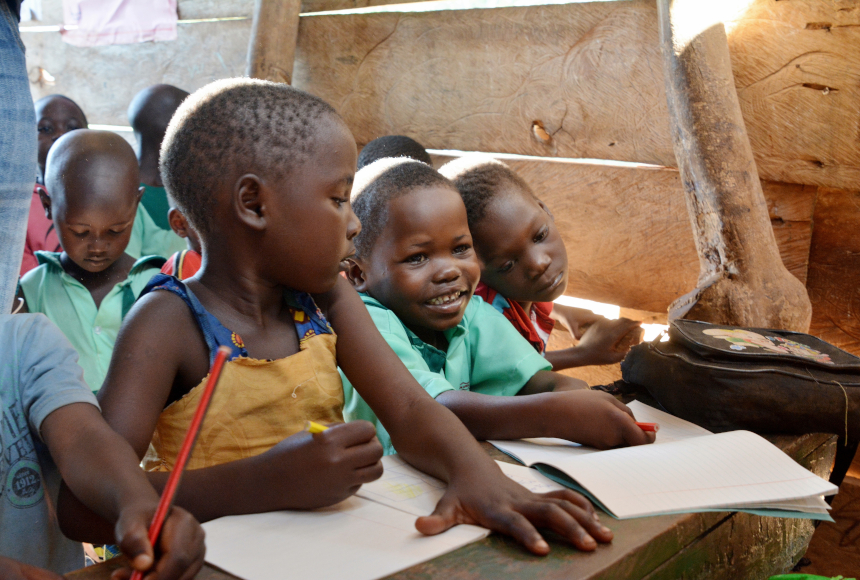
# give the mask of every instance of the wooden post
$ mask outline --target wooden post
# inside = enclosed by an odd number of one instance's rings
[[[675,301],[669,308],[669,318],[689,318],[722,324],[808,331],[811,317],[811,306],[805,287],[786,270],[780,258],[736,93],[725,29],[720,21],[704,26],[696,20],[698,0],[657,0],[666,89],[674,150],[685,191],[688,211],[700,260],[700,273],[696,289]]]
[[[299,16],[301,8],[301,0],[255,0],[251,37],[249,43],[246,76],[291,84],[295,51],[298,34]]]

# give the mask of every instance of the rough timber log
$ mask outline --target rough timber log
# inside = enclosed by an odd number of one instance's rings
[[[721,22],[694,27],[691,17],[700,7],[692,0],[657,0],[668,106],[672,127],[673,146],[686,193],[687,205],[700,262],[699,278],[696,289],[670,306],[670,317],[682,317],[738,326],[752,326],[807,331],[811,320],[811,305],[805,287],[787,271],[780,258],[735,89],[725,29]]]
[[[290,84],[292,83],[293,66],[297,40],[301,0],[256,0],[251,33],[248,49],[248,60],[246,76]]]

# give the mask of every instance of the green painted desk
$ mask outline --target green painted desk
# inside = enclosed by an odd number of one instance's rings
[[[815,527],[810,520],[768,518],[739,513],[700,513],[616,521],[606,515],[604,520],[615,532],[613,544],[601,546],[593,554],[581,553],[551,538],[552,554],[543,558],[530,556],[509,539],[494,535],[446,555],[391,576],[390,580],[427,580],[433,578],[449,580],[503,579],[604,580],[638,579],[661,580],[722,579],[728,580],[765,579],[771,575],[788,571],[804,554]],[[836,439],[833,435],[813,434],[801,436],[772,436],[768,438],[801,464],[820,476],[828,478],[836,450]],[[66,575],[69,580],[107,580],[116,563],[109,562]],[[232,576],[207,565],[197,576],[197,580],[236,580]],[[504,461],[508,458],[487,444],[483,444],[494,458]]]

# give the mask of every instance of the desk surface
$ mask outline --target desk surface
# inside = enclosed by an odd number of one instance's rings
[[[766,579],[771,575],[787,571],[803,556],[814,530],[811,520],[760,517],[742,513],[719,512],[663,516],[617,521],[606,515],[604,520],[613,530],[615,538],[610,545],[602,545],[593,553],[582,553],[549,537],[552,553],[544,558],[531,556],[509,539],[494,535],[429,562],[415,566],[392,576],[389,580],[426,580],[431,577],[455,580],[500,579],[595,580],[641,579],[650,580],[722,579]],[[825,478],[829,475],[836,449],[836,439],[833,435],[811,434],[800,436],[772,436],[766,437],[806,468]],[[111,561],[66,575],[69,580],[107,580],[119,563]],[[195,580],[236,580],[233,576],[206,565]],[[510,460],[484,442],[489,454],[497,460]]]

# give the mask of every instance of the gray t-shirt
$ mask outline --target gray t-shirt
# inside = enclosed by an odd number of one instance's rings
[[[83,371],[77,363],[78,355],[63,334],[43,314],[1,314],[0,320],[0,446],[0,555],[62,574],[84,566],[83,545],[63,537],[56,518],[56,503],[60,480],[59,472],[40,436],[41,423],[51,412],[69,404],[83,402],[98,406],[96,400],[83,380]]]

